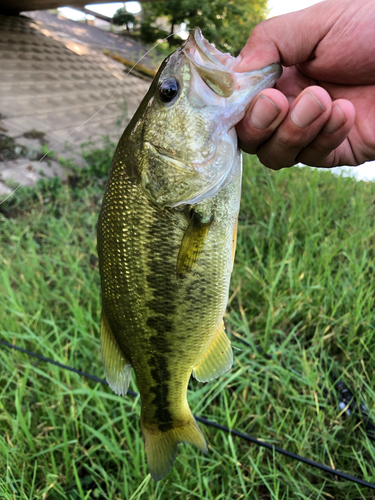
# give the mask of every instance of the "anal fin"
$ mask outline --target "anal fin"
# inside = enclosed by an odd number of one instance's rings
[[[101,329],[100,333],[101,347],[105,376],[110,388],[118,395],[126,395],[129,385],[131,377],[131,365],[119,346],[106,317],[104,310],[102,310],[101,321]]]
[[[193,369],[193,376],[199,381],[206,382],[220,376],[231,368],[233,361],[233,354],[230,342],[225,332],[224,322],[222,321],[216,334],[209,347],[209,348],[200,361]]]

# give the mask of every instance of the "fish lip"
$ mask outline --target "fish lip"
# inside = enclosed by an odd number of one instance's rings
[[[241,55],[234,57],[229,53],[221,52],[215,47],[204,37],[200,28],[196,27],[191,30],[189,36],[181,48],[187,57],[194,62],[189,53],[190,45],[195,45],[209,60],[209,61],[225,71],[236,73],[235,69],[242,59]],[[272,73],[278,74],[278,78],[282,75],[283,69],[281,65],[277,62],[275,62],[256,71],[263,71],[266,77]]]
[[[259,71],[263,72],[263,73],[265,77],[272,76],[278,80],[281,76],[283,72],[283,68],[280,63],[276,62],[275,62],[259,70]]]
[[[190,49],[195,48],[202,54],[207,58],[210,63],[226,71],[233,68],[230,68],[226,63],[237,58],[228,53],[224,53],[220,51],[216,48],[209,42],[205,38],[202,33],[201,29],[199,27],[195,27],[195,28],[191,30],[189,36],[182,47],[183,52],[185,53],[190,60],[194,63],[194,59],[189,55]]]

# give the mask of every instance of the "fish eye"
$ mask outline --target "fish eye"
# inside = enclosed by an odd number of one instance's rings
[[[178,94],[179,90],[179,86],[178,81],[172,78],[169,78],[162,82],[159,88],[159,94],[162,101],[162,102],[166,103],[170,103]]]

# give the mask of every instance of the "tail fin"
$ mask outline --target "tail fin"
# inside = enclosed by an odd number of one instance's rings
[[[207,445],[204,437],[194,417],[191,412],[187,421],[183,426],[173,428],[166,431],[162,431],[154,429],[151,430],[147,425],[141,424],[145,442],[145,447],[147,462],[151,475],[156,482],[165,477],[171,469],[175,460],[177,453],[177,444],[184,442],[195,445],[203,452],[207,452]]]

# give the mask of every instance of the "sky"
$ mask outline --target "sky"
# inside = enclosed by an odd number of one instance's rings
[[[301,10],[315,4],[321,0],[268,0],[268,5],[270,9],[270,13],[269,17],[272,17],[299,10]]]
[[[268,3],[270,10],[269,17],[272,17],[299,10],[306,8],[317,3],[322,0],[269,0]],[[335,173],[353,176],[360,180],[375,180],[375,162],[368,162],[358,167],[337,167],[331,170]],[[115,11],[119,8],[123,6],[123,3],[112,3],[106,4],[86,5],[87,8],[96,12],[112,17]],[[67,7],[64,7],[58,10],[65,16],[75,20],[81,20],[85,18],[83,13]],[[128,11],[137,14],[140,10],[140,4],[136,1],[126,2],[126,7]]]
[[[88,9],[106,16],[112,17],[119,8],[123,7],[124,3],[122,2],[116,2],[118,3],[96,4],[87,4],[85,7]],[[63,16],[76,21],[83,20],[87,18],[90,20],[91,16],[87,16],[83,13],[79,11],[69,7],[63,7],[58,9]],[[130,12],[135,14],[139,12],[141,8],[139,2],[135,1],[126,2],[126,9]]]
[[[319,0],[269,0],[268,3],[270,10],[270,17],[271,17],[298,10],[308,7],[316,3]],[[110,17],[115,13],[117,9],[123,6],[122,2],[113,3],[86,5],[86,8]],[[74,20],[80,20],[84,19],[84,13],[68,7],[63,7],[59,9],[62,14]],[[126,2],[126,8],[128,11],[137,14],[140,10],[140,4],[136,1]]]

